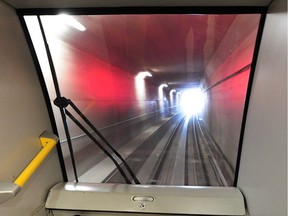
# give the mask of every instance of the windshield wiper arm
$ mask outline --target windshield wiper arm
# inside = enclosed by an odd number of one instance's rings
[[[99,137],[109,148],[121,161],[122,162],[136,184],[140,184],[140,182],[137,178],[132,170],[125,160],[113,147],[105,138],[100,132],[88,119],[78,108],[71,100],[64,97],[58,97],[53,101],[56,106],[64,108],[66,114],[82,131],[99,147],[113,162],[123,177],[125,179],[126,183],[131,184],[131,182],[120,165],[109,151],[107,151],[105,147],[93,136],[92,137],[91,133],[70,113],[66,108],[69,104],[73,109],[85,122]]]

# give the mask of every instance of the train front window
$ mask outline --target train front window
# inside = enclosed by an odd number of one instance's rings
[[[24,19],[30,34],[47,88],[59,136],[68,181],[107,183],[133,183],[167,185],[219,186],[232,186],[235,179],[240,135],[251,67],[261,14],[112,14],[70,15],[62,13],[55,15],[25,15]]]

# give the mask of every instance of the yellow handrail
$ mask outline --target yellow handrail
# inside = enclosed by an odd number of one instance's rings
[[[40,135],[40,141],[42,145],[43,148],[41,150],[30,163],[22,172],[17,178],[14,182],[14,184],[15,184],[22,188],[27,181],[28,181],[31,176],[36,170],[58,142],[58,137],[48,132],[45,132]]]

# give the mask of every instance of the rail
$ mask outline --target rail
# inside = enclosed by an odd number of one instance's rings
[[[44,160],[55,146],[56,145],[58,141],[58,137],[53,134],[49,132],[46,131],[41,134],[39,138],[42,146],[43,147],[40,151],[16,179],[13,183],[0,182],[0,203],[2,203],[16,196],[20,191],[25,184],[30,178]]]

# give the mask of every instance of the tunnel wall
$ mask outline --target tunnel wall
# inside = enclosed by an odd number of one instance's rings
[[[52,48],[52,54],[59,83],[61,94],[66,97],[72,100],[89,119],[94,123],[96,127],[101,128],[107,126],[148,113],[157,111],[158,107],[157,102],[157,96],[148,93],[152,92],[157,92],[157,88],[152,85],[145,84],[146,89],[141,99],[137,98],[135,78],[125,71],[115,67],[106,62],[104,62],[91,54],[78,49],[64,42],[58,41]],[[78,135],[83,133],[71,125],[71,130],[74,135]],[[52,101],[56,96],[51,94]]]
[[[72,45],[62,41],[58,41],[51,46],[51,50],[62,96],[71,99],[81,111],[86,116],[111,144],[114,148],[118,149],[127,143],[132,139],[170,114],[166,108],[169,106],[168,101],[159,101],[157,94],[159,89],[146,78],[141,89],[137,85],[135,77],[127,72],[101,60],[91,53],[78,49]],[[103,154],[99,148],[93,143],[89,139],[72,121],[67,118],[75,156],[78,171],[80,175],[97,163]],[[67,145],[66,138],[59,110],[51,101],[62,142],[62,147],[64,154],[65,163],[68,170],[71,170],[71,160]],[[56,98],[55,92],[53,92],[53,86],[51,76],[46,73],[47,86],[50,86],[50,95],[51,99]],[[67,172],[71,180],[73,176],[72,172]],[[77,115],[73,110],[73,114]],[[68,105],[68,110],[71,110]],[[77,117],[78,121],[81,118]]]
[[[203,118],[212,136],[223,152],[234,169],[236,164],[240,132],[247,87],[250,71],[249,64],[251,64],[259,20],[259,16],[251,15],[247,15],[243,16],[239,15],[234,21],[214,54],[206,67],[204,85],[203,89],[205,90],[206,97],[206,104]]]
[[[0,114],[1,118],[0,125],[0,135],[1,139],[0,146],[0,178],[1,182],[13,182],[15,179],[42,148],[39,138],[39,135],[45,130],[52,131],[50,121],[38,78],[20,23],[15,10],[0,0],[0,45],[1,49],[0,56],[1,73],[0,86],[0,99],[1,103]],[[11,216],[30,215],[39,216],[46,215],[44,207],[46,196],[50,188],[58,182],[63,180],[57,153],[55,148],[50,154],[31,178],[24,186],[18,195],[14,198],[4,203],[0,203],[0,215]]]

